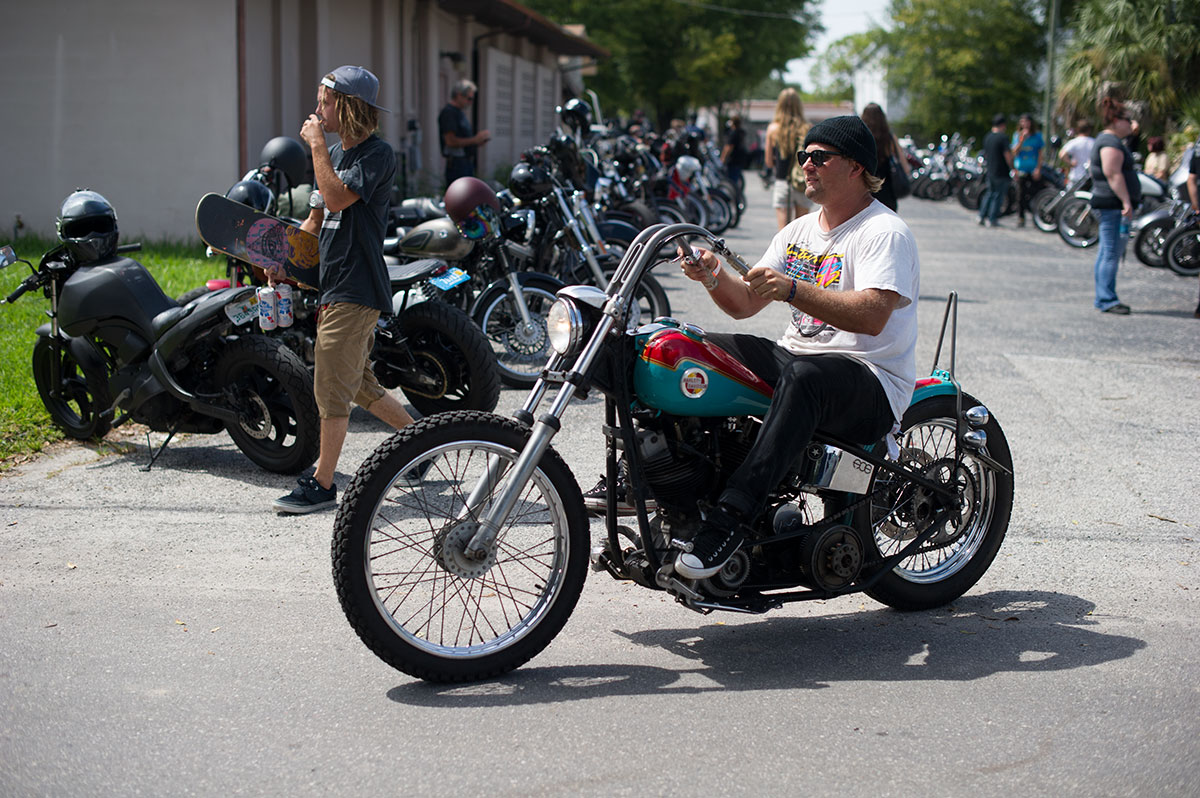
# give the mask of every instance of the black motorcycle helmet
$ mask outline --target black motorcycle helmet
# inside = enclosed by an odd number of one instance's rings
[[[110,203],[99,193],[86,189],[77,189],[63,201],[56,223],[56,228],[58,236],[75,262],[80,264],[107,258],[115,254],[119,235],[116,213]]]
[[[578,98],[572,98],[557,110],[566,125],[573,131],[582,131],[586,134],[590,129],[590,109],[586,103]]]
[[[553,188],[551,176],[547,169],[541,165],[524,162],[518,162],[513,168],[510,174],[509,187],[514,196],[524,202],[535,201],[547,195]]]
[[[261,151],[259,158],[259,166],[268,166],[281,172],[285,177],[289,187],[294,187],[305,183],[308,157],[306,151],[299,141],[286,136],[278,136],[268,141]]]
[[[465,238],[472,240],[477,240],[498,235],[500,231],[499,221],[500,203],[495,193],[487,184],[475,177],[460,177],[450,184],[444,195],[444,204],[447,214]]]
[[[274,200],[272,193],[265,185],[255,180],[242,180],[232,186],[225,196],[230,199],[248,206],[262,212],[267,212]]]
[[[563,134],[555,134],[550,137],[548,144],[549,151],[556,160],[563,172],[576,187],[582,187],[585,171],[585,167],[574,138]]]

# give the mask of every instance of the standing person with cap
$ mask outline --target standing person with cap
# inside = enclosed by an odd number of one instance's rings
[[[375,134],[379,114],[377,77],[361,66],[341,66],[325,76],[319,84],[317,109],[303,124],[300,134],[311,150],[317,190],[310,201],[311,211],[301,228],[319,236],[320,261],[319,276],[321,305],[314,356],[314,390],[320,416],[320,449],[314,475],[300,477],[295,491],[274,501],[273,507],[281,513],[308,513],[336,506],[335,472],[347,431],[352,401],[399,430],[414,421],[401,403],[378,384],[369,361],[379,315],[392,312],[390,284],[382,252],[388,208],[395,175],[395,156],[390,146]],[[338,135],[338,142],[326,149],[325,133]]]
[[[859,116],[841,116],[821,121],[809,130],[796,156],[806,171],[806,196],[821,209],[792,221],[776,234],[765,254],[743,279],[722,269],[714,253],[698,248],[681,268],[689,278],[703,283],[716,305],[734,319],[746,318],[779,301],[788,306],[792,319],[778,341],[742,334],[711,334],[708,340],[733,354],[775,390],[756,442],[713,506],[703,511],[704,523],[688,551],[675,560],[676,573],[697,580],[715,575],[745,541],[743,526],[764,509],[768,491],[780,482],[819,428],[857,444],[879,441],[902,415],[914,390],[919,266],[915,240],[906,223],[872,196],[879,188],[876,141]]]
[[[460,177],[475,175],[478,146],[490,140],[490,133],[487,129],[474,134],[472,125],[464,110],[474,101],[477,91],[476,83],[465,79],[457,82],[452,89],[449,101],[439,114],[438,119],[439,139],[443,155],[446,159],[444,176],[447,186]]]

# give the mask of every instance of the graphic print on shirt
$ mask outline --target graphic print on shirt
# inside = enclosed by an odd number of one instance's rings
[[[340,224],[342,211],[331,212],[326,208],[322,223],[322,229],[328,229],[335,230],[340,228]],[[335,173],[345,184],[345,178],[349,171],[339,171],[335,169]]]
[[[785,260],[784,271],[788,276],[807,283],[813,284],[821,288],[837,290],[841,287],[844,253],[835,253],[827,249],[823,252],[818,253],[799,243],[788,244]],[[801,335],[822,342],[832,339],[837,329],[793,307],[792,312],[793,323]]]

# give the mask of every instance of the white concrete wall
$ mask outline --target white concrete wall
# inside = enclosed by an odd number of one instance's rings
[[[239,135],[238,0],[41,0],[4,3],[0,74],[4,74],[4,118],[0,136],[0,242],[8,238],[18,213],[28,229],[51,235],[61,201],[78,186],[100,191],[115,205],[125,241],[141,237],[195,239],[194,208],[204,192],[224,192],[246,169],[256,165],[263,145],[275,135],[298,137],[301,124],[314,107],[320,76],[342,64],[363,64],[381,79],[380,103],[392,111],[382,116],[380,135],[394,147],[412,155],[410,186],[438,190],[444,165],[437,139],[437,116],[455,79],[471,76],[472,47],[479,36],[493,31],[440,10],[434,0],[243,0],[246,49],[244,139]],[[561,83],[553,54],[518,37],[502,34],[480,40],[481,100],[479,127],[493,129],[499,138],[481,150],[480,176],[489,176],[497,164],[510,163],[525,147],[545,143],[551,129]],[[496,65],[508,62],[503,85],[488,86]],[[457,65],[439,52],[456,50],[466,59]],[[407,129],[411,120],[420,124],[420,140]],[[515,118],[533,109],[537,122]]]
[[[114,205],[126,241],[146,231],[182,238],[194,236],[194,210],[199,197],[209,186],[225,184],[237,168],[236,87],[235,32],[235,0],[107,0],[103,2],[41,0],[28,3],[5,3],[4,47],[0,47],[0,75],[4,75],[4,120],[0,132],[0,238],[8,238],[17,213],[29,228],[51,234],[60,203],[75,187],[89,187],[104,194]],[[163,35],[176,30],[187,35]]]

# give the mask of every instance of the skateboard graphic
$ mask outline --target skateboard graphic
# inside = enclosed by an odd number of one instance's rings
[[[260,212],[248,206],[215,193],[210,193],[201,198],[196,210],[196,225],[202,240],[212,249],[248,263],[269,273],[281,270],[286,278],[310,288],[319,284],[319,244],[316,236],[280,219]]]

